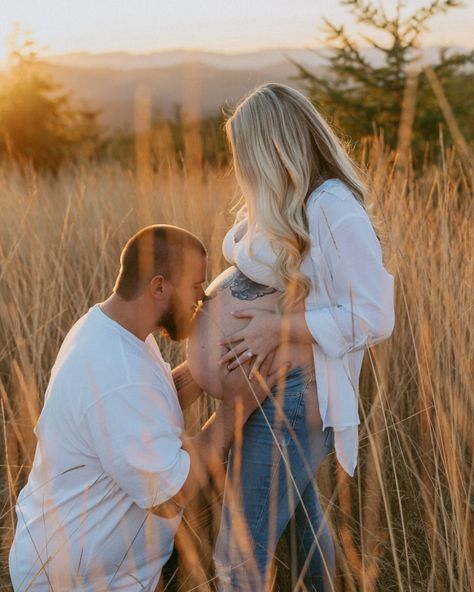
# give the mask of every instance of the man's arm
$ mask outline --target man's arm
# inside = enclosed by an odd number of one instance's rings
[[[223,402],[197,435],[183,440],[183,449],[187,451],[190,457],[190,470],[186,481],[181,489],[170,501],[176,513],[186,506],[189,501],[194,498],[198,491],[208,483],[210,477],[217,479],[223,475],[224,463],[228,451],[233,441],[236,432],[241,428],[251,413],[248,409],[245,414],[236,412],[235,405]],[[157,507],[160,513],[163,507],[167,502]],[[154,507],[153,512],[157,513]]]
[[[184,439],[183,446],[190,456],[190,470],[187,478],[181,490],[169,500],[150,509],[153,513],[163,517],[171,517],[177,514],[197,493],[208,481],[210,476],[218,479],[223,471],[223,462],[236,434],[240,432],[248,418],[267,396],[270,388],[276,381],[281,369],[268,375],[273,360],[265,360],[261,368],[261,373],[251,384],[247,378],[248,366],[239,368],[228,374],[223,371],[222,380],[226,395],[218,409],[196,436]]]
[[[187,360],[172,370],[172,375],[177,392],[180,405],[182,409],[185,409],[191,405],[203,392],[199,385],[194,380],[190,372],[187,362]]]

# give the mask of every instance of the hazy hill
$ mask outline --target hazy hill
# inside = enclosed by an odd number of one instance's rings
[[[49,68],[55,79],[66,88],[71,89],[77,97],[85,100],[91,107],[102,109],[100,119],[102,123],[110,126],[131,125],[133,121],[133,106],[137,86],[144,85],[149,88],[154,109],[166,116],[171,116],[177,104],[182,104],[185,110],[190,112],[190,105],[203,115],[215,114],[223,104],[232,105],[253,87],[266,81],[291,82],[289,78],[296,73],[295,67],[280,54],[278,60],[262,56],[254,61],[246,55],[241,62],[231,59],[229,67],[226,67],[226,56],[211,56],[211,60],[189,60],[190,56],[184,56],[187,60],[178,61],[177,56],[129,56],[121,62],[118,55],[96,57],[87,54],[80,59],[73,55],[69,65],[65,55],[50,61]],[[118,68],[119,63],[127,67]],[[308,67],[312,66],[309,60]]]
[[[297,83],[290,78],[296,74],[296,68],[289,62],[288,57],[316,72],[324,65],[324,50],[282,48],[242,54],[221,54],[199,51],[167,51],[141,55],[122,53],[97,54],[77,53],[47,58],[53,77],[66,88],[72,90],[76,97],[83,99],[92,107],[102,110],[100,121],[105,125],[114,127],[133,124],[133,107],[136,88],[141,85],[147,86],[151,92],[153,108],[166,116],[171,116],[177,104],[182,104],[186,111],[197,111],[204,115],[215,114],[223,104],[232,105],[256,85],[269,81]],[[425,48],[423,60],[430,61],[436,60],[437,48]],[[377,63],[378,57],[376,50],[366,49],[366,57]]]
[[[176,104],[181,103],[186,111],[190,112],[189,103],[198,105],[197,110],[203,115],[213,114],[225,103],[230,105],[244,95],[248,90],[257,85],[270,80],[285,82],[295,73],[295,67],[284,63],[283,64],[257,70],[242,70],[236,71],[220,69],[198,63],[199,64],[182,64],[171,67],[129,70],[95,69],[76,68],[61,66],[50,66],[51,73],[58,82],[74,92],[76,96],[86,100],[91,107],[103,109],[101,121],[105,124],[114,126],[133,123],[133,105],[136,88],[141,85],[148,87],[151,94],[153,107],[164,115],[169,116],[173,113]]]
[[[162,51],[145,54],[132,54],[125,52],[120,52],[96,54],[83,52],[48,57],[49,62],[56,65],[86,68],[109,68],[117,70],[127,70],[171,67],[187,63],[200,63],[220,69],[233,70],[247,70],[258,69],[281,64],[285,56],[308,63],[312,63],[316,60],[321,64],[324,57],[318,57],[309,49],[279,48],[244,53],[226,54],[195,50],[180,50]]]

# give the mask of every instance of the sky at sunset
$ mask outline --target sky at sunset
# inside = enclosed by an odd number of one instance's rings
[[[80,51],[99,52],[126,51],[133,53],[142,53],[170,49],[202,49],[230,53],[273,47],[313,47],[323,44],[324,35],[321,31],[322,17],[326,16],[338,24],[345,22],[350,32],[354,23],[346,9],[336,1],[326,2],[318,0],[206,0],[100,0],[0,0],[0,61],[6,57],[6,42],[15,22],[30,32],[39,46],[48,48],[45,53],[58,54]],[[453,9],[448,13],[433,19],[430,32],[423,35],[423,45],[452,45],[473,47],[474,0],[466,0],[464,8]],[[406,0],[407,12],[427,3],[427,0]],[[383,5],[390,14],[396,4],[395,0],[384,0]]]

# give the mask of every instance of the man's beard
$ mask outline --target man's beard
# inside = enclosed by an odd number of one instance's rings
[[[178,295],[174,294],[171,298],[167,308],[159,320],[158,325],[164,334],[165,333],[171,340],[178,341],[186,337],[188,332],[188,322],[184,317],[182,312],[183,308],[179,306],[181,302]]]

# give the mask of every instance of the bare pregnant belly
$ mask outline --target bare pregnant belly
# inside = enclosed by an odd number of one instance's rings
[[[251,281],[234,267],[230,267],[216,278],[206,290],[206,295],[209,299],[205,301],[195,318],[192,331],[187,343],[187,358],[190,371],[194,379],[202,389],[215,398],[222,398],[222,388],[221,379],[223,368],[218,365],[218,360],[227,351],[226,347],[219,345],[223,338],[234,333],[248,324],[249,319],[237,319],[231,315],[231,311],[251,309],[275,311],[279,293],[274,290]],[[273,365],[273,370],[288,361],[291,369],[301,366],[311,369],[313,361],[312,349],[310,345],[291,343],[285,343],[279,346]],[[304,310],[303,303],[293,310]],[[250,362],[246,362],[244,367],[248,368]]]

